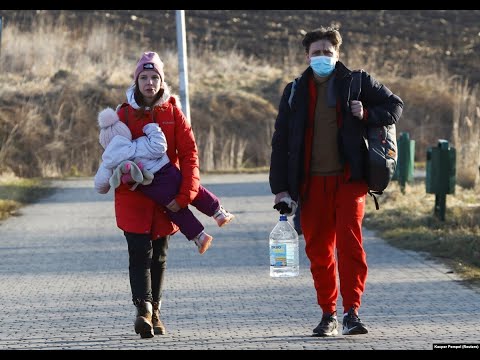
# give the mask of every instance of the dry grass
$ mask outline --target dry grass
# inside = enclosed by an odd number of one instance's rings
[[[129,73],[123,70],[131,65],[132,59],[125,56],[131,55],[128,45],[117,32],[115,28],[100,24],[90,31],[82,33],[66,24],[52,22],[48,23],[41,21],[32,25],[35,31],[25,33],[15,26],[11,24],[4,29],[2,40],[2,61],[0,65],[3,74],[20,74],[24,81],[16,84],[21,86],[31,81],[32,93],[45,90],[44,84],[35,85],[40,78],[46,81],[50,80],[60,71],[77,76],[76,81],[81,82],[89,82],[98,79],[107,80],[112,83],[123,84],[128,80]],[[12,83],[6,82],[6,91],[19,92],[19,88],[12,87]]]
[[[480,193],[473,189],[464,189],[457,186],[454,194],[447,195],[445,221],[439,220],[434,214],[435,194],[426,194],[424,181],[418,181],[414,184],[408,184],[403,195],[397,182],[392,183],[385,194],[380,197],[380,210],[376,211],[372,201],[367,201],[367,212],[364,223],[366,227],[377,231],[378,235],[396,247],[425,252],[451,265],[462,276],[469,281],[480,284]]]
[[[54,21],[39,20],[31,27],[32,31],[24,31],[10,21],[2,33],[2,59],[0,69],[0,171],[13,170],[17,175],[27,177],[38,176],[47,177],[79,174],[90,176],[96,171],[101,151],[97,139],[96,114],[105,106],[115,106],[124,99],[124,92],[131,81],[132,67],[141,52],[149,49],[158,50],[165,64],[166,78],[175,93],[178,88],[178,62],[174,44],[170,46],[139,35],[134,42],[124,37],[120,25],[92,23],[82,27],[73,26],[61,16]],[[293,40],[286,45],[290,50],[289,55],[276,63],[245,56],[234,48],[227,49],[197,46],[195,42],[189,43],[189,85],[192,121],[199,142],[201,167],[206,170],[232,170],[247,167],[257,168],[268,165],[271,133],[281,92],[288,81],[300,74],[306,67],[302,54],[293,53],[302,49]],[[371,46],[367,48],[361,44],[342,49],[341,58],[350,68],[365,68],[405,100],[404,114],[398,125],[398,132],[407,131],[416,142],[416,161],[423,161],[428,146],[435,146],[439,138],[449,140],[457,149],[458,183],[473,188],[479,181],[478,164],[480,160],[478,91],[446,71],[441,63],[429,63],[426,69],[424,56],[430,56],[439,50],[420,43],[416,52],[402,51],[402,44],[392,40],[388,48]],[[397,47],[394,59],[385,56],[392,47]]]
[[[49,183],[42,179],[25,179],[19,178],[12,173],[5,173],[0,176],[0,221],[16,214],[19,209],[24,205],[35,201],[42,197],[43,197],[50,193]]]
[[[192,103],[192,109],[193,127],[202,160],[201,169],[207,171],[241,169],[239,168],[264,166],[269,163],[270,152],[267,145],[270,141],[273,133],[273,120],[276,114],[276,110],[269,102],[250,93],[239,91],[219,91],[214,93],[198,94]]]

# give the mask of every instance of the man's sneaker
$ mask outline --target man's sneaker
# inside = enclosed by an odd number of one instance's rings
[[[220,206],[213,216],[213,217],[216,221],[219,227],[221,227],[227,224],[234,219],[234,215],[230,213],[221,206]]]
[[[207,251],[210,246],[213,239],[213,237],[203,231],[193,239],[198,248],[199,253],[202,254]]]
[[[321,321],[317,327],[313,330],[313,335],[311,336],[319,337],[334,336],[338,334],[338,326],[337,317],[334,315],[327,313],[322,316],[322,317]]]
[[[342,334],[345,335],[351,335],[364,334],[368,333],[368,331],[367,327],[363,324],[358,316],[355,312],[354,308],[351,308],[348,313],[344,315],[343,320],[343,329]]]

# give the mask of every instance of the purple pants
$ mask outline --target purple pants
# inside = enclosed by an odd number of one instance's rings
[[[192,240],[196,236],[205,228],[188,207],[183,208],[174,213],[165,207],[175,198],[178,193],[182,179],[180,170],[174,165],[169,163],[154,174],[154,178],[151,184],[147,185],[140,185],[136,188],[157,203],[164,206],[171,221],[177,225],[182,233],[186,236],[188,240]],[[201,212],[210,217],[217,211],[220,205],[217,197],[200,184],[197,197],[190,203]]]

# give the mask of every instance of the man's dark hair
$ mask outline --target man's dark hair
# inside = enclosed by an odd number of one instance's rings
[[[342,43],[342,38],[339,31],[332,27],[321,27],[307,33],[302,40],[302,44],[305,49],[306,53],[309,53],[310,45],[314,42],[324,39],[330,41],[338,53],[340,47]]]

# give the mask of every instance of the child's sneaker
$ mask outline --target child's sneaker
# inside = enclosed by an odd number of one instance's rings
[[[213,216],[213,217],[216,221],[219,227],[221,227],[227,224],[233,220],[235,216],[223,208],[223,206],[220,206],[219,208]]]
[[[213,239],[213,237],[203,231],[193,239],[198,248],[199,253],[202,254],[206,251],[207,251],[210,246]]]

